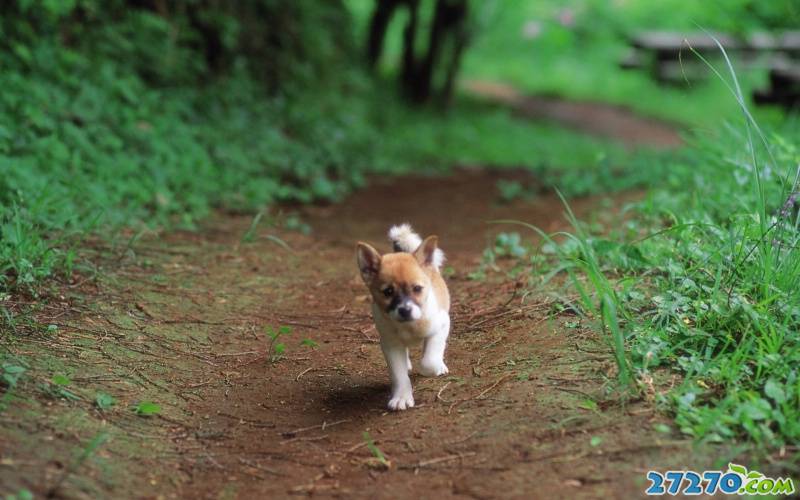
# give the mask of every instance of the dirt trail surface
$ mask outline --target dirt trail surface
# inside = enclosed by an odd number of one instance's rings
[[[309,236],[264,225],[252,229],[252,217],[220,215],[201,232],[181,232],[140,241],[122,256],[106,262],[113,270],[108,279],[37,313],[57,330],[27,334],[10,352],[35,356],[39,343],[60,354],[47,362],[51,371],[69,373],[79,401],[56,397],[43,407],[24,397],[2,415],[4,430],[0,482],[8,492],[25,486],[38,494],[69,498],[281,498],[297,495],[354,498],[635,498],[643,496],[646,470],[707,466],[680,437],[653,430],[662,421],[648,402],[622,402],[605,391],[615,372],[610,351],[578,317],[559,310],[556,298],[497,272],[482,280],[468,280],[487,244],[501,228],[485,221],[509,218],[523,220],[551,231],[563,227],[561,205],[553,195],[543,194],[536,201],[497,205],[494,192],[496,180],[517,175],[470,171],[447,177],[407,177],[378,182],[339,205],[301,209],[312,230]],[[398,413],[387,412],[388,376],[369,313],[367,293],[355,269],[354,242],[365,239],[386,252],[385,231],[398,221],[410,221],[424,234],[438,234],[449,259],[447,277],[453,300],[453,326],[446,359],[451,374],[437,378],[412,377],[417,407]],[[277,339],[287,347],[279,357],[264,330],[290,327],[292,332]],[[116,407],[102,411],[91,403],[98,390],[115,396]],[[162,413],[148,417],[130,410],[143,401],[158,402]],[[598,209],[601,200],[585,200],[574,204],[579,214]]]
[[[514,108],[516,112],[529,118],[550,120],[594,135],[615,139],[630,147],[672,148],[681,146],[683,142],[675,126],[658,120],[645,118],[624,107],[598,102],[565,100],[557,97],[536,96],[524,95],[512,86],[494,82],[471,81],[464,84],[465,88],[474,95],[506,104]]]
[[[2,308],[32,321],[11,322],[12,335],[4,337],[4,375],[17,377],[0,404],[0,494],[12,494],[24,488],[51,498],[281,498],[305,495],[354,498],[643,498],[646,470],[703,469],[712,464],[686,440],[662,429],[669,422],[655,412],[651,401],[623,401],[608,390],[616,373],[611,352],[553,291],[528,281],[530,275],[492,272],[482,279],[470,279],[485,249],[499,231],[520,229],[487,224],[490,220],[518,219],[552,232],[565,227],[561,202],[545,192],[532,201],[498,205],[494,187],[501,178],[531,183],[528,174],[472,170],[448,176],[373,179],[371,186],[338,205],[300,208],[300,216],[312,229],[308,235],[279,228],[267,218],[255,226],[252,216],[218,214],[199,231],[143,236],[130,233],[111,247],[97,240],[90,259],[102,266],[98,275],[84,273],[47,300],[0,297]],[[369,312],[369,296],[355,268],[354,243],[362,239],[387,252],[386,229],[407,220],[424,234],[437,234],[449,260],[445,272],[453,299],[451,336],[445,359],[451,373],[439,378],[412,377],[417,407],[397,414],[386,410],[390,382]],[[591,133],[612,136],[630,145],[666,147],[681,144],[677,133],[660,123],[639,119],[616,107],[525,97],[505,86],[474,84],[471,91],[514,106],[525,115],[554,119]],[[572,204],[578,214],[602,218],[610,212],[604,199],[585,199]],[[268,333],[289,331],[273,341]]]

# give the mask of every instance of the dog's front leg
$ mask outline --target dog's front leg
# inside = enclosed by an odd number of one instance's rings
[[[420,371],[424,376],[433,377],[447,374],[449,371],[444,362],[444,355],[447,339],[449,335],[450,320],[448,315],[442,322],[437,332],[433,335],[425,340],[423,350],[423,355],[420,366]]]
[[[399,341],[385,336],[381,336],[381,347],[389,369],[391,380],[391,397],[387,407],[391,410],[404,410],[414,406],[414,402],[411,381],[408,374],[408,352],[406,346]]]

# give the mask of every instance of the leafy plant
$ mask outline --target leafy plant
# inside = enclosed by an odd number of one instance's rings
[[[0,374],[0,380],[6,387],[0,400],[0,412],[4,411],[13,396],[13,393],[20,379],[28,369],[23,362],[12,358],[2,361],[2,374]]]
[[[550,276],[562,271],[579,299],[579,312],[604,332],[617,362],[619,381],[648,394],[673,414],[679,431],[696,438],[716,442],[740,438],[769,450],[800,439],[800,395],[797,391],[800,336],[800,220],[794,206],[800,186],[800,152],[790,137],[797,137],[796,123],[770,133],[762,131],[750,112],[731,66],[730,88],[744,116],[743,127],[727,126],[716,139],[695,139],[695,147],[673,163],[665,182],[627,210],[624,223],[609,230],[579,222],[568,209],[573,234],[548,235],[536,230],[543,240],[542,251],[553,260]],[[659,388],[652,380],[665,370],[681,375],[683,382],[668,389]]]
[[[34,500],[34,497],[31,491],[25,488],[19,490],[15,493],[6,495],[4,500]]]
[[[285,352],[287,347],[284,343],[278,341],[280,337],[291,334],[293,330],[288,326],[280,326],[276,329],[268,325],[265,329],[266,334],[270,339],[270,343],[268,347],[268,353],[272,353],[270,356],[270,361],[274,363],[280,360]]]
[[[98,392],[95,397],[95,403],[99,410],[105,411],[109,409],[116,404],[116,400],[110,395],[102,392]]]
[[[533,195],[529,188],[526,188],[520,181],[510,181],[501,179],[496,182],[496,186],[501,202],[508,203],[519,199],[524,200],[529,200],[533,198]]]
[[[1,380],[9,390],[15,388],[19,380],[27,370],[26,367],[18,362],[12,361],[4,361],[2,364],[2,375]]]
[[[313,340],[311,339],[306,338],[301,341],[301,346],[305,346],[311,348],[311,349],[315,349],[317,348],[319,344]]]
[[[364,430],[363,434],[363,438],[369,451],[370,451],[374,458],[377,463],[383,468],[388,469],[391,467],[391,462],[387,459],[382,451],[378,447],[368,432]]]
[[[148,417],[159,414],[161,411],[160,405],[150,401],[141,401],[134,406],[133,410],[138,416]]]
[[[59,374],[55,374],[52,378],[49,384],[41,385],[44,392],[54,398],[59,398],[74,401],[80,400],[81,396],[66,388],[71,384],[71,380],[67,376]]]

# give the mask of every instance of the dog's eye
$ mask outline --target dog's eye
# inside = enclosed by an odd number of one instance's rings
[[[394,290],[392,286],[388,287],[383,290],[383,294],[387,297],[390,297],[394,294]]]
[[[413,292],[416,293],[421,293],[423,289],[424,288],[420,285],[414,285],[413,288]]]

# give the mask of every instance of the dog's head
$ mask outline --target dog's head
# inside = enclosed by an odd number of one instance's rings
[[[432,269],[433,259],[438,240],[436,236],[428,236],[413,253],[398,252],[381,255],[371,246],[360,241],[357,245],[357,263],[362,277],[371,292],[374,302],[393,320],[403,322],[417,320],[423,318],[423,307],[427,300],[428,294],[433,293],[429,273]]]

